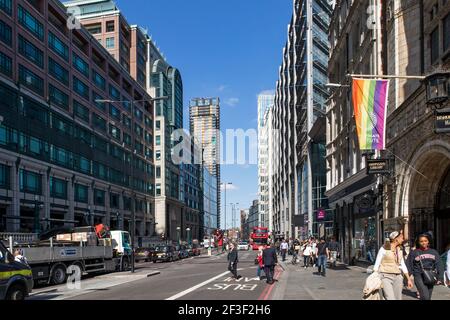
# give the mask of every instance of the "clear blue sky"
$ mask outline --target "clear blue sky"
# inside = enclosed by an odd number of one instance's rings
[[[183,77],[185,108],[185,126],[188,122],[188,110],[189,100],[194,97],[221,97],[222,130],[242,128],[242,129],[257,128],[257,94],[263,91],[274,90],[282,57],[282,49],[286,41],[287,28],[292,12],[292,0],[117,0],[116,2],[130,24],[137,24],[146,28],[166,57],[169,63],[179,69]],[[236,189],[227,191],[227,203],[239,203],[242,209],[248,208],[253,200],[257,198],[258,187],[257,166],[223,165],[222,170],[222,181],[232,181]],[[228,222],[231,222],[231,209],[228,205]]]

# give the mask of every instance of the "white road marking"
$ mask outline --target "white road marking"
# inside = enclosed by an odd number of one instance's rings
[[[314,299],[312,300],[320,300],[314,293],[312,290],[305,286],[303,286],[303,287],[308,294]]]

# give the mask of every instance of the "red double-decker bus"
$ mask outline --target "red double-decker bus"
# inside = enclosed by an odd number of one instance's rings
[[[269,232],[267,227],[253,227],[253,229],[251,233],[250,238],[251,245],[253,250],[257,250],[261,246],[266,246],[268,243],[269,236]]]

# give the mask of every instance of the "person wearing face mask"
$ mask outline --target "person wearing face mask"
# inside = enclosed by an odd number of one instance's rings
[[[413,283],[409,275],[408,269],[406,265],[401,246],[403,243],[403,234],[396,231],[390,234],[388,239],[383,247],[379,250],[373,270],[379,273],[383,287],[383,295],[386,300],[402,300],[403,282],[403,276],[405,276],[408,282],[408,288],[412,289]]]

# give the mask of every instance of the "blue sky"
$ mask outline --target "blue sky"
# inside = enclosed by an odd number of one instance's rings
[[[274,89],[278,74],[278,69],[282,59],[282,49],[286,40],[286,31],[292,12],[292,0],[117,0],[116,2],[130,24],[137,24],[146,28],[166,57],[169,63],[179,69],[183,77],[185,108],[185,126],[188,122],[188,107],[190,98],[216,96],[220,97],[221,101],[222,130],[241,128],[245,130],[257,127],[257,96],[260,92]],[[227,190],[227,203],[239,203],[242,209],[248,208],[253,200],[257,198],[258,187],[257,166],[223,165],[222,170],[222,181],[231,181],[234,185],[233,190]],[[228,222],[231,222],[231,209],[228,205]]]

